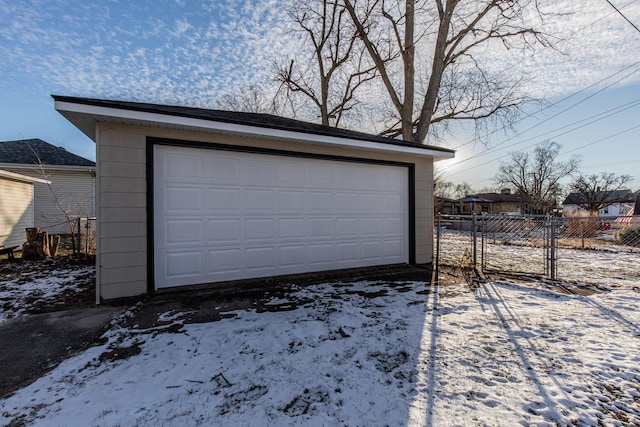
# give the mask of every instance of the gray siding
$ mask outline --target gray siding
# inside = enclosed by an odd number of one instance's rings
[[[45,174],[33,167],[17,167],[13,168],[5,167],[4,169],[31,177],[50,180],[51,185],[36,183],[34,187],[35,204],[34,209],[34,225],[41,228],[51,234],[66,234],[71,232],[64,212],[72,218],[95,216],[94,185],[94,179],[91,175],[89,167],[81,170],[45,170]]]
[[[0,177],[0,245],[5,247],[12,246],[21,246],[26,240],[26,235],[25,228],[29,228],[34,226],[34,193],[33,184]]]
[[[111,128],[103,129],[98,128],[97,164],[98,176],[97,182],[98,194],[96,202],[97,208],[97,300],[119,298],[147,293],[147,243],[146,220],[146,138],[144,134],[126,133]]]

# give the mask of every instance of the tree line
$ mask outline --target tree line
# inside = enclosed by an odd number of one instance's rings
[[[573,156],[565,162],[557,160],[561,148],[560,144],[550,141],[545,141],[534,148],[532,152],[519,151],[511,153],[509,159],[501,163],[493,179],[496,188],[509,188],[522,195],[529,201],[536,212],[546,213],[557,207],[558,198],[572,191],[580,196],[575,201],[577,205],[590,212],[596,212],[617,202],[613,196],[618,190],[623,190],[632,179],[630,175],[608,172],[586,175],[579,172],[580,160],[578,156]],[[445,180],[442,174],[436,174],[434,181],[436,196],[448,198],[461,198],[474,192],[468,183],[454,184]],[[570,180],[569,185],[563,185],[562,180]],[[492,192],[492,188],[487,191],[480,192]]]

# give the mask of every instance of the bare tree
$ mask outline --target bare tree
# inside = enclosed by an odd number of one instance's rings
[[[554,142],[546,141],[534,148],[532,155],[527,152],[513,152],[509,161],[501,163],[497,174],[494,179],[498,185],[515,188],[517,193],[524,195],[529,199],[533,206],[534,213],[544,213],[554,206],[561,187],[560,181],[576,172],[580,163],[578,156],[572,156],[567,162],[560,162],[556,161],[561,146]]]
[[[491,74],[481,61],[482,53],[486,47],[500,45],[507,49],[525,49],[550,45],[545,35],[525,23],[524,12],[531,8],[537,9],[537,0],[343,0],[343,4],[357,30],[358,35],[375,66],[392,104],[393,119],[382,133],[392,137],[401,136],[403,140],[418,143],[424,142],[432,124],[455,120],[471,120],[478,123],[488,118],[509,123],[522,104],[531,100],[520,89],[522,80],[511,70],[503,74]]]
[[[338,126],[345,113],[351,111],[359,102],[356,92],[367,82],[375,77],[375,66],[368,64],[362,48],[358,44],[357,32],[347,15],[345,8],[340,4],[340,0],[312,0],[303,2],[293,1],[289,10],[289,14],[303,36],[310,44],[309,56],[297,61],[293,58],[287,63],[277,65],[277,80],[281,83],[280,92],[284,92],[291,103],[291,96],[302,95],[303,99],[310,100],[319,113],[322,124]]]
[[[455,188],[454,193],[454,197],[459,199],[462,198],[466,197],[466,196],[474,193],[474,191],[468,182],[464,181],[461,183],[456,185]]]
[[[594,174],[586,176],[582,175],[578,177],[572,185],[572,189],[580,196],[576,200],[579,206],[591,212],[597,212],[601,209],[605,208],[621,201],[618,192],[623,189],[626,184],[632,180],[631,175],[617,175],[614,173],[603,172],[599,175]]]
[[[219,103],[220,107],[226,110],[248,112],[253,113],[282,114],[282,108],[278,101],[277,97],[268,95],[264,88],[257,85],[249,85],[251,86],[239,88],[237,92],[223,96]]]

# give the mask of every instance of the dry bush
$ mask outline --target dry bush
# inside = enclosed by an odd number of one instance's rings
[[[569,236],[576,237],[594,237],[600,228],[599,212],[586,212],[574,211],[572,212],[567,212],[565,215]]]

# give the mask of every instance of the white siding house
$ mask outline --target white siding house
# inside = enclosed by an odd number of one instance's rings
[[[34,187],[34,225],[52,234],[66,234],[70,232],[65,213],[72,217],[95,217],[95,163],[39,139],[27,140],[0,142],[0,168],[5,170],[39,179],[46,179],[50,184],[37,182]]]
[[[21,246],[26,240],[26,236],[25,229],[34,227],[34,183],[46,185],[46,181],[6,171],[0,169],[0,246],[8,247],[15,246]]]

